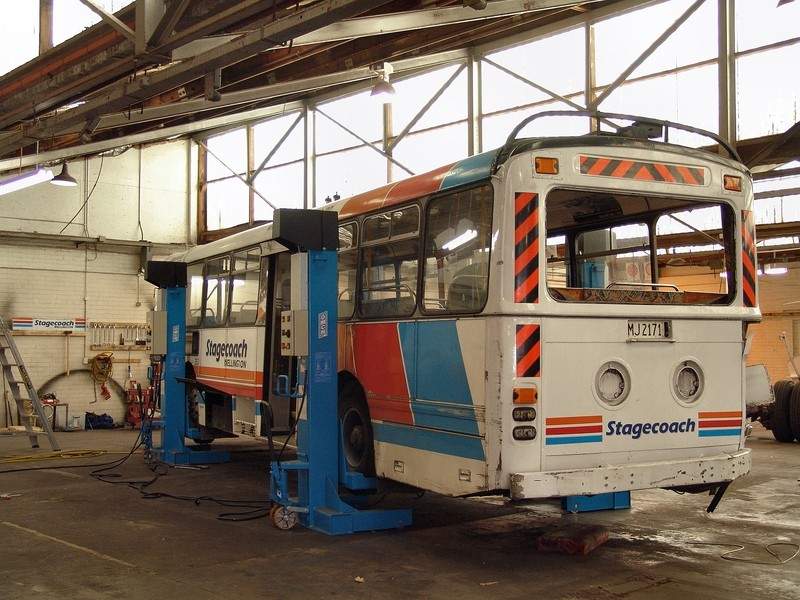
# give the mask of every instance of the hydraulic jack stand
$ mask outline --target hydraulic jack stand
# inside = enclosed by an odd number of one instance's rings
[[[273,524],[282,529],[288,529],[298,523],[321,532],[333,535],[403,527],[411,524],[411,509],[359,509],[354,496],[348,496],[347,491],[365,491],[375,488],[375,480],[349,470],[344,458],[337,406],[337,258],[336,247],[338,240],[336,213],[311,210],[278,209],[275,214],[273,234],[278,241],[295,252],[292,257],[292,309],[281,316],[281,345],[283,353],[300,357],[301,369],[305,374],[297,421],[297,459],[290,461],[273,461],[271,468],[271,498],[274,504],[270,514]]]
[[[148,449],[154,459],[170,465],[219,463],[229,461],[229,452],[200,449],[185,444],[185,437],[200,437],[189,429],[187,398],[184,380],[186,370],[185,363],[185,347],[186,341],[185,318],[187,273],[185,263],[158,261],[148,261],[147,281],[161,288],[161,311],[165,311],[165,318],[152,317],[152,331],[153,353],[163,355],[163,371],[164,393],[161,405],[161,420],[143,422],[143,436],[146,442],[152,445],[152,430],[161,429],[160,446],[153,446]]]

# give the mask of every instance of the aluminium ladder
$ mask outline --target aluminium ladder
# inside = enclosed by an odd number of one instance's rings
[[[45,416],[37,391],[34,387],[6,321],[0,316],[0,366],[16,403],[20,420],[24,423],[32,448],[39,448],[38,437],[39,433],[32,428],[32,416],[27,415],[26,400],[30,402],[44,432],[47,436],[53,451],[60,451],[60,447],[54,435],[50,422]],[[23,389],[27,394],[27,398],[23,397]]]

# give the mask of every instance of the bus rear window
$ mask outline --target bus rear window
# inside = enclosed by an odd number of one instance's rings
[[[734,293],[734,214],[729,206],[721,203],[691,199],[624,194],[603,191],[553,190],[546,199],[547,257],[547,285],[551,296],[559,301],[643,304],[729,304]]]

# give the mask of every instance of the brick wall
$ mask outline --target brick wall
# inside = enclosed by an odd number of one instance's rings
[[[65,230],[64,235],[82,235],[85,217],[88,234],[112,239],[145,240],[162,243],[186,243],[194,238],[195,207],[194,180],[195,149],[187,142],[181,141],[141,149],[133,149],[117,157],[106,157],[100,171],[100,159],[91,157],[85,167],[82,160],[70,164],[70,173],[80,181],[76,188],[60,188],[45,184],[3,196],[0,200],[0,230],[57,234],[80,206],[99,173],[98,184],[84,212]],[[11,241],[0,234],[0,315],[9,318],[23,316],[50,318],[85,317],[88,321],[146,322],[146,312],[153,307],[154,288],[139,276],[140,260],[138,249],[109,251],[106,247],[56,247],[38,242]],[[88,369],[87,360],[99,352],[90,350],[90,338],[81,336],[34,336],[16,335],[15,339],[36,387],[65,371],[69,343],[69,369]],[[60,400],[69,404],[69,415],[83,415],[85,411],[110,414],[118,423],[124,418],[125,405],[121,396],[114,391],[111,399],[94,402],[96,386],[87,373],[79,372],[61,378],[39,393],[55,392]],[[118,359],[140,359],[140,363],[131,365],[134,378],[144,384],[149,357],[144,351],[115,354]],[[119,363],[114,366],[113,378],[121,384],[125,381],[128,364]],[[0,426],[5,426],[5,411],[0,409]],[[143,170],[139,189],[139,165]],[[2,381],[4,394],[9,392]]]
[[[747,360],[748,364],[765,364],[772,382],[790,376],[789,358],[785,348],[778,336],[785,331],[790,348],[794,347],[793,325],[800,332],[800,264],[790,264],[788,273],[784,275],[759,275],[759,306],[764,315],[761,323],[752,325],[749,330],[753,336],[750,352]],[[725,288],[718,275],[703,273],[704,269],[693,267],[681,267],[664,269],[664,275],[660,280],[667,283],[676,283],[681,289],[725,292]],[[800,347],[794,350],[800,364]],[[796,300],[798,304],[786,304]],[[796,343],[800,344],[800,335]]]

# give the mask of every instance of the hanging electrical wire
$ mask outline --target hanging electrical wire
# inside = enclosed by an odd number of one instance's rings
[[[83,209],[87,206],[88,202],[92,195],[99,181],[103,168],[104,161],[104,157],[105,156],[101,155],[101,161],[96,180],[95,181],[85,200],[73,216],[64,226],[58,233],[61,234],[71,225]]]

